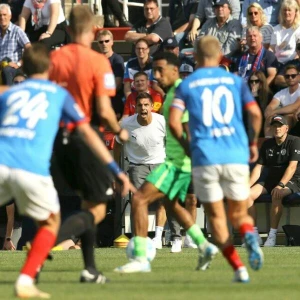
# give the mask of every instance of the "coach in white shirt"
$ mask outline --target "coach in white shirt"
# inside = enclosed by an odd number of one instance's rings
[[[124,145],[126,154],[129,161],[129,175],[135,187],[138,188],[142,185],[146,177],[151,171],[165,160],[165,139],[166,135],[165,120],[163,116],[159,114],[150,112],[153,107],[152,96],[145,92],[138,95],[136,101],[136,109],[137,113],[123,120],[121,124],[122,128],[125,128],[129,133],[129,141]],[[114,149],[115,158],[118,159],[121,147],[120,142],[117,137]]]
[[[265,119],[266,117],[265,126],[265,136],[267,137],[271,136],[270,123],[271,118],[277,113],[277,109],[294,103],[300,95],[300,90],[299,79],[300,81],[299,71],[295,65],[288,65],[285,67],[284,76],[285,80],[288,87],[282,90],[275,94],[273,98],[267,107],[265,111]],[[287,118],[289,124],[289,128],[292,128],[294,124],[294,119],[292,115],[288,115]]]

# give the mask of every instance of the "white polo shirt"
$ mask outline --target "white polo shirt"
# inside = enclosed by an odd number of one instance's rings
[[[164,162],[166,157],[165,150],[166,127],[165,118],[161,115],[156,113],[152,113],[152,120],[149,125],[145,126],[140,125],[137,120],[137,113],[123,120],[121,126],[127,130],[129,134],[129,140],[125,144],[125,149],[129,162],[137,164],[159,164]],[[117,137],[117,142],[120,143]]]

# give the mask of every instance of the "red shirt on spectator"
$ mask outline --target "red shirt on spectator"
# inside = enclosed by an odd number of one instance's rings
[[[123,115],[128,115],[130,116],[136,113],[136,99],[138,95],[138,92],[134,91],[127,97],[124,107],[124,110]],[[149,87],[148,91],[147,92],[152,96],[153,100],[153,107],[152,112],[159,112],[160,109],[163,103],[163,99],[161,95],[162,94],[160,94],[151,88]]]

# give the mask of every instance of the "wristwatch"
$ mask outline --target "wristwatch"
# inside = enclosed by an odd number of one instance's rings
[[[6,237],[6,241],[11,241],[11,238],[10,237]]]
[[[18,67],[21,67],[21,63],[19,62],[16,63]]]
[[[283,188],[285,188],[285,184],[281,182],[279,182],[278,185],[279,186]]]

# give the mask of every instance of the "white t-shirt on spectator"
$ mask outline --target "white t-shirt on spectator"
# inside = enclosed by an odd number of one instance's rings
[[[65,17],[63,11],[61,3],[61,0],[47,0],[42,10],[42,24],[45,25],[49,25],[50,19],[50,15],[51,7],[50,9],[51,4],[58,3],[60,4],[58,22],[57,20],[57,24],[59,24],[65,21]],[[31,0],[25,0],[24,5],[26,7],[31,10],[31,13],[34,14],[35,10],[36,10],[33,5]]]
[[[274,95],[273,98],[274,98],[281,102],[280,103],[281,106],[286,106],[290,104],[292,104],[296,101],[299,96],[300,98],[300,84],[298,88],[294,93],[290,94],[289,92],[289,88],[287,88],[283,89]]]
[[[275,55],[280,63],[285,63],[290,60],[294,59],[296,55],[296,43],[300,38],[300,27],[296,28],[297,29],[291,28],[287,28],[287,29],[283,27],[280,24],[274,27],[274,32],[271,38],[271,46],[275,44]]]
[[[125,144],[125,149],[129,162],[139,164],[159,164],[164,162],[166,157],[165,150],[166,126],[165,118],[161,115],[156,113],[152,113],[152,120],[150,124],[146,126],[140,125],[137,120],[137,114],[128,117],[122,121],[121,127],[127,129],[129,136],[129,140]],[[121,143],[120,142],[117,137],[117,142]]]

